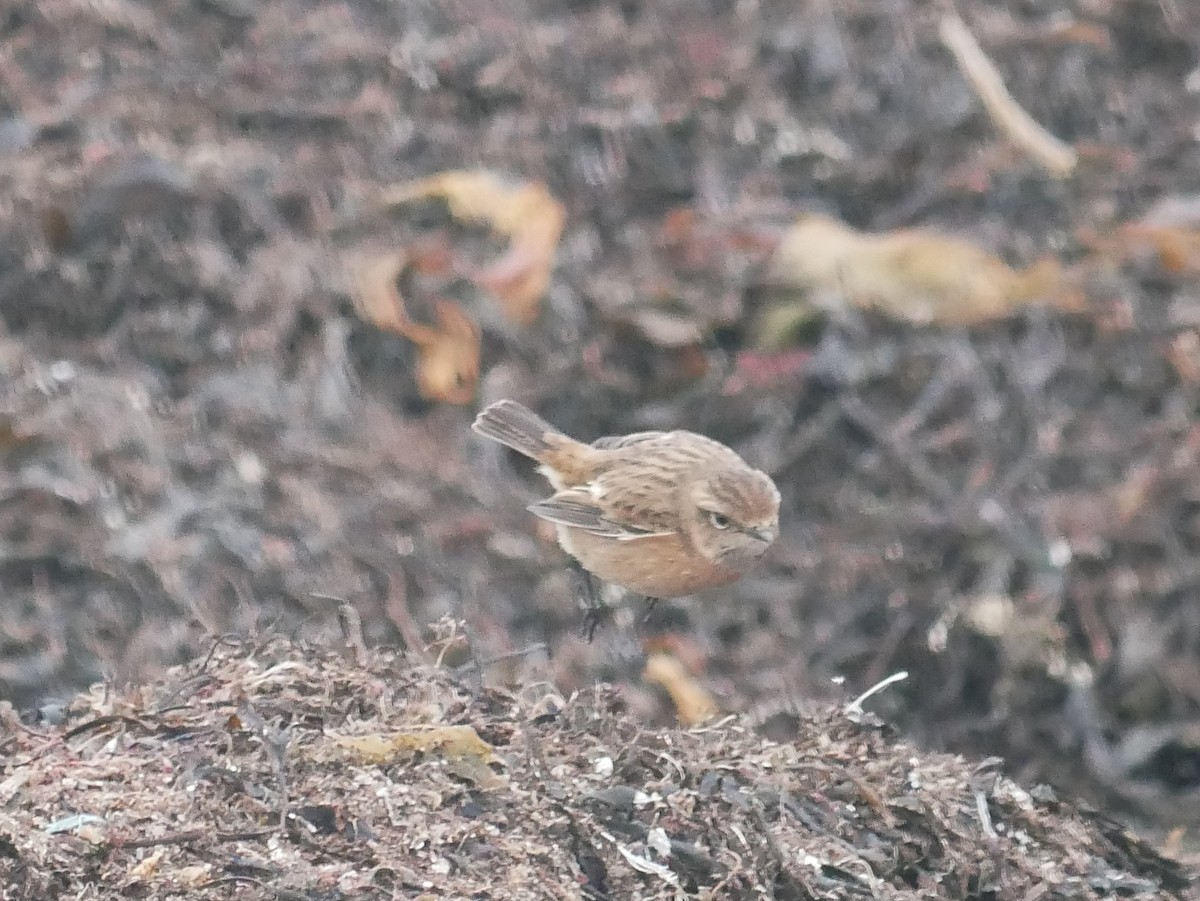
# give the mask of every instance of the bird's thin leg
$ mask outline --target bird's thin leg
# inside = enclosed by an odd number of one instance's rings
[[[581,632],[589,644],[593,642],[596,631],[605,618],[605,611],[600,608],[588,608],[584,614],[584,620]]]
[[[584,613],[583,633],[589,643],[593,640],[596,629],[606,617],[607,610],[600,596],[594,578],[577,561],[572,560],[569,567],[574,583],[574,594]]]
[[[569,570],[572,577],[574,594],[583,609],[599,608],[603,606],[597,587],[591,574],[576,561],[572,559],[569,564]]]
[[[647,606],[643,615],[640,621],[640,625],[645,625],[649,620],[660,599],[652,597],[646,597],[643,599],[647,602]]]

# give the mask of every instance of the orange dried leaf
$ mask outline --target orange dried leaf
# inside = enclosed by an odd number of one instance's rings
[[[347,262],[355,308],[363,318],[380,328],[409,339],[419,347],[419,359],[416,376],[420,393],[427,399],[456,404],[467,404],[473,399],[479,375],[481,342],[478,326],[454,301],[439,298],[435,304],[435,322],[433,326],[416,322],[409,318],[403,299],[396,287],[396,280],[410,262],[408,255],[401,251],[381,254],[353,256]]]
[[[785,234],[768,265],[767,282],[779,287],[805,292],[816,305],[834,309],[846,303],[862,309],[873,308],[909,321],[950,326],[979,324],[1011,315],[1018,307],[1040,304],[1066,310],[1082,309],[1081,295],[1067,284],[1058,261],[1047,257],[1025,270],[1015,270],[977,246],[962,240],[916,230],[876,234],[860,232],[837,220],[818,214],[801,217]]]
[[[693,638],[677,632],[665,632],[647,636],[642,643],[643,650],[647,657],[654,654],[664,654],[677,660],[689,674],[698,675],[704,672],[708,664],[708,656],[702,646]]]
[[[351,287],[351,294],[356,310],[362,318],[382,329],[401,334],[406,317],[402,300],[394,282],[403,271],[407,263],[407,256],[401,252],[394,253],[362,254],[353,255],[346,260],[345,266]]]
[[[565,223],[565,210],[544,185],[532,182],[512,182],[485,171],[448,171],[423,180],[395,186],[383,194],[382,203],[390,206],[431,198],[445,199],[453,216],[462,221],[486,225],[509,240],[509,248],[502,257],[474,275],[477,282],[497,296],[508,315],[521,324],[531,324],[537,317],[542,299],[548,287],[558,245]]]
[[[648,681],[659,685],[670,695],[681,723],[688,726],[698,725],[715,717],[719,711],[717,704],[695,680],[679,660],[670,654],[658,652],[649,655],[642,676]]]
[[[1175,274],[1200,272],[1200,231],[1195,226],[1149,225],[1136,223],[1120,228],[1116,237],[1130,255],[1136,254],[1138,247],[1148,247],[1156,254],[1165,271]]]
[[[435,306],[436,331],[431,341],[421,345],[422,356],[417,374],[419,387],[424,397],[455,404],[467,404],[473,399],[479,375],[480,361],[480,333],[476,324],[457,303],[448,299],[437,299]]]
[[[1177,194],[1164,196],[1151,206],[1141,218],[1101,233],[1085,227],[1077,229],[1077,240],[1091,251],[1109,262],[1146,261],[1156,258],[1158,263],[1165,271],[1175,274],[1200,272],[1200,194]]]
[[[161,847],[131,867],[127,875],[127,888],[129,883],[136,883],[145,881],[155,874],[166,854],[166,850]]]

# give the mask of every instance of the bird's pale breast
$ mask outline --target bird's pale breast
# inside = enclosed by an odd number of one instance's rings
[[[558,531],[560,545],[586,569],[601,580],[618,585],[646,597],[660,599],[677,597],[732,583],[744,574],[744,569],[714,564],[688,547],[680,536],[675,534],[620,541],[600,536],[578,529],[560,525]]]

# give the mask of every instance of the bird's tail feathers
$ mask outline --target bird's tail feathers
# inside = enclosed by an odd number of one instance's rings
[[[560,443],[567,437],[534,412],[518,402],[505,399],[491,404],[479,413],[472,426],[475,432],[509,447],[535,460],[540,460],[556,446],[555,439]]]

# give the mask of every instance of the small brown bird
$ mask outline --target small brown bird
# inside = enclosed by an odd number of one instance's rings
[[[688,431],[648,432],[599,439],[590,445],[569,437],[514,400],[500,400],[480,412],[472,429],[535,460],[556,491],[550,498],[530,505],[530,512],[556,525],[560,544],[587,572],[653,600],[682,596],[736,581],[765,553],[777,536],[780,494],[769,475],[750,467],[736,452],[716,441]]]

